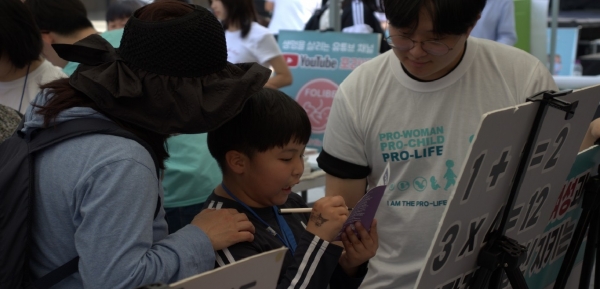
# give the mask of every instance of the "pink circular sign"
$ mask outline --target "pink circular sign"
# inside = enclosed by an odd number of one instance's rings
[[[335,95],[339,85],[328,79],[322,78],[318,78],[310,81],[300,88],[296,97],[296,101],[304,108],[308,115],[312,126],[312,133],[324,133],[325,131],[327,121],[333,101]]]

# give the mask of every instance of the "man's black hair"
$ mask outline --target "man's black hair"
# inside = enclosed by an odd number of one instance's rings
[[[40,58],[40,54],[42,50],[43,44],[41,37],[40,31],[36,25],[32,15],[25,5],[19,0],[2,0],[0,3],[0,53],[5,52],[13,66],[20,69]]]
[[[282,148],[291,141],[301,144],[307,144],[311,134],[311,125],[307,113],[295,100],[278,90],[265,88],[252,95],[238,115],[217,129],[208,133],[207,142],[210,153],[216,160],[222,171],[226,171],[226,163],[225,156],[227,152],[234,150],[242,153],[251,158],[254,154],[278,147]]]
[[[433,32],[437,35],[459,35],[467,32],[470,27],[474,26],[487,1],[485,0],[389,0],[384,0],[383,4],[386,16],[390,24],[396,28],[405,28],[416,29],[419,21],[419,13],[421,8],[425,8],[430,15],[433,22]]]
[[[26,0],[25,3],[29,8],[33,14],[37,25],[42,32],[51,32],[63,35],[70,35],[82,29],[93,27],[92,23],[87,17],[87,11],[83,3],[79,0]]]
[[[123,0],[121,1],[115,1],[110,4],[107,9],[106,16],[106,22],[114,21],[120,19],[130,18],[136,10],[144,6],[144,3],[138,0]]]

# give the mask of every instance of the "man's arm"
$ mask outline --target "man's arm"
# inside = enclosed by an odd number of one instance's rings
[[[594,144],[600,137],[600,118],[598,118],[590,123],[590,125],[587,131],[584,139],[579,150],[582,151],[594,145]]]
[[[362,197],[365,194],[367,181],[366,182],[366,178],[358,179],[345,179],[339,178],[329,174],[326,174],[325,186],[326,196],[334,196],[339,195],[343,197],[347,206],[350,208],[354,207],[356,204]]]

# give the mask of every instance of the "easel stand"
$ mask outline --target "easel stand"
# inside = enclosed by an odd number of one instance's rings
[[[526,99],[531,102],[539,102],[540,104],[534,120],[530,134],[524,148],[509,196],[499,227],[492,235],[487,243],[479,252],[477,264],[480,268],[476,272],[471,288],[478,289],[493,289],[500,288],[502,281],[502,273],[506,273],[509,281],[513,289],[529,289],[519,267],[524,262],[527,249],[516,241],[505,236],[505,230],[510,211],[515,201],[520,186],[523,181],[528,161],[534,148],[534,143],[539,132],[542,126],[542,122],[545,116],[547,111],[550,107],[561,110],[566,112],[565,120],[573,117],[577,102],[571,103],[566,102],[557,98],[568,94],[572,91],[557,92],[551,91],[544,91]]]
[[[502,282],[502,272],[506,273],[510,283],[513,288],[528,288],[525,280],[519,268],[520,264],[525,260],[527,248],[519,244],[515,241],[505,236],[498,236],[495,240],[488,243],[489,246],[482,249],[478,257],[478,264],[480,267],[476,274],[473,286],[473,288],[498,288]],[[487,283],[490,287],[485,287]]]
[[[575,262],[584,238],[587,232],[587,240],[582,267],[579,286],[580,289],[588,289],[593,266],[596,260],[600,260],[600,250],[597,249],[598,241],[598,234],[600,230],[600,177],[597,175],[590,178],[585,185],[582,203],[582,212],[573,237],[570,243],[561,266],[558,277],[554,285],[554,289],[564,289]],[[595,274],[595,280],[594,289],[600,289],[600,267],[596,265]]]

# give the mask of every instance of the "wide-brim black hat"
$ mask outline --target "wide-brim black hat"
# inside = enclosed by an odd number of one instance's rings
[[[126,24],[119,48],[115,48],[98,34],[91,35],[71,45],[57,44],[53,46],[61,58],[81,64],[70,77],[70,84],[93,100],[102,112],[123,121],[138,125],[161,134],[192,133],[202,133],[216,128],[239,113],[248,97],[263,87],[272,72],[257,63],[233,64],[227,62],[227,52],[224,31],[218,20],[207,9],[191,4],[193,12],[181,17],[159,22],[142,21],[136,17],[147,7],[139,8]]]

